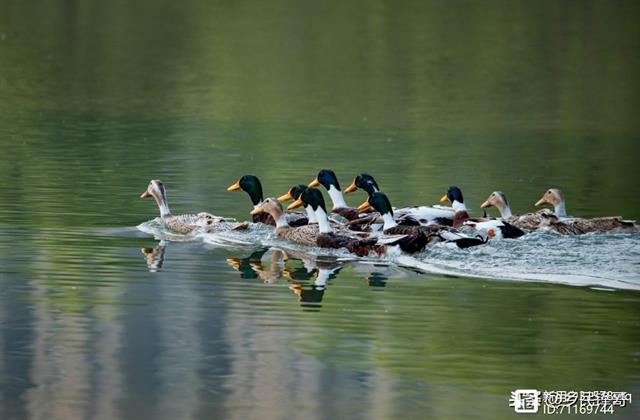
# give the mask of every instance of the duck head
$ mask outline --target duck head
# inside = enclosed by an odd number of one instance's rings
[[[315,188],[306,188],[294,202],[286,208],[290,210],[303,206],[307,209],[309,209],[314,212],[319,226],[319,231],[322,233],[328,233],[333,231],[329,223],[324,199],[321,192]]]
[[[324,186],[328,192],[333,204],[333,208],[347,207],[343,197],[337,177],[333,171],[329,169],[322,169],[318,174],[315,179],[311,181],[308,185],[310,187],[316,187],[320,185]]]
[[[547,204],[551,204],[554,208],[554,212],[557,217],[567,217],[564,197],[561,191],[555,188],[552,188],[547,190],[544,194],[534,205],[538,207]]]
[[[276,227],[284,227],[289,225],[286,220],[283,216],[284,211],[280,202],[274,198],[269,197],[256,206],[249,214],[253,215],[265,212],[271,215],[274,219],[276,223]]]
[[[140,197],[143,198],[153,197],[155,200],[160,210],[160,216],[163,217],[171,216],[166,197],[166,192],[163,183],[159,180],[151,180],[146,190],[142,193]]]
[[[360,188],[367,192],[368,195],[370,195],[374,192],[380,191],[379,187],[377,183],[374,178],[370,175],[365,173],[361,173],[355,177],[351,185],[344,190],[345,193],[350,193],[355,191]]]
[[[227,188],[227,191],[232,191],[243,190],[249,195],[253,205],[256,206],[263,201],[263,192],[261,183],[257,177],[253,175],[243,175],[238,181]]]
[[[285,202],[291,200],[295,200],[299,199],[301,195],[308,187],[302,184],[293,186],[287,193],[280,196],[277,200],[281,202]],[[317,219],[315,213],[311,207],[305,207],[306,212],[309,223],[317,223]]]
[[[466,204],[465,206],[462,193],[459,187],[455,186],[450,186],[447,191],[447,192],[440,200],[441,203],[447,203],[447,202],[451,203],[454,210],[459,211],[466,210]]]
[[[479,206],[484,209],[492,207],[496,207],[501,214],[501,218],[508,218],[512,217],[512,213],[505,195],[502,191],[495,191]]]
[[[397,225],[394,219],[392,206],[386,194],[379,192],[375,192],[370,195],[368,199],[358,207],[358,211],[363,212],[369,210],[374,209],[382,215],[384,223],[383,229],[385,230]]]

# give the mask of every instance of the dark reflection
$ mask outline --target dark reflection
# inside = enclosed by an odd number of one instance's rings
[[[237,271],[240,272],[241,278],[254,279],[260,277],[259,273],[264,271],[262,263],[262,257],[270,248],[263,248],[254,252],[249,256],[244,258],[232,257],[226,260],[229,265]]]
[[[382,273],[378,272],[372,272],[367,278],[369,286],[373,288],[382,288],[386,287],[386,282],[387,284],[388,277]]]
[[[304,261],[304,270],[286,269],[286,275],[293,282],[289,287],[297,297],[302,307],[306,310],[320,310],[322,300],[330,281],[336,278],[338,274],[345,264],[337,261],[335,258],[324,257],[313,260]]]
[[[162,239],[154,248],[148,247],[144,247],[140,249],[145,258],[147,266],[150,272],[156,272],[161,271],[164,263],[166,249],[169,242]]]

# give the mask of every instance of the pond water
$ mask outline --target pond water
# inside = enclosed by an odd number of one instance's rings
[[[513,418],[508,396],[515,389],[625,391],[640,396],[640,237],[627,234],[602,234],[568,238],[541,232],[468,251],[439,246],[414,257],[356,260],[338,252],[328,256],[293,247],[286,263],[267,229],[253,234],[251,246],[210,236],[187,242],[165,241],[136,227],[157,217],[157,206],[139,198],[151,178],[164,180],[173,213],[205,211],[245,221],[251,208],[247,195],[225,191],[243,173],[259,175],[267,195],[281,195],[293,184],[310,181],[320,168],[334,169],[344,188],[359,171],[373,173],[395,206],[436,203],[450,185],[461,186],[468,206],[480,215],[479,205],[494,189],[506,192],[515,213],[526,212],[549,186],[563,189],[570,215],[589,217],[615,215],[640,220],[640,184],[638,180],[640,81],[640,9],[635,2],[400,2],[198,1],[30,2],[4,0],[0,10],[0,419],[353,418]],[[617,410],[620,418],[640,418],[639,403]],[[361,204],[362,191],[346,196],[350,205]]]

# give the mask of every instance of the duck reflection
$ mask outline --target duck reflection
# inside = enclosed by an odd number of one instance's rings
[[[241,258],[235,257],[227,258],[226,261],[231,267],[240,273],[241,278],[252,279],[263,278],[259,275],[265,272],[262,261],[262,258],[269,248],[262,248],[255,251],[247,257]],[[270,276],[270,278],[274,278],[274,276]],[[281,269],[280,271],[280,277],[281,275]],[[275,280],[277,280],[276,276]]]
[[[319,310],[326,290],[331,280],[335,279],[345,264],[334,259],[323,258],[312,261],[305,261],[303,270],[293,268],[285,267],[285,275],[290,279],[292,283],[289,287],[296,296],[302,307],[306,310]]]
[[[145,258],[147,266],[150,272],[156,272],[161,271],[164,263],[165,255],[166,248],[169,242],[162,239],[155,247],[144,247],[140,249]]]
[[[367,278],[368,284],[373,288],[382,288],[386,287],[386,283],[388,279],[388,277],[382,272],[377,272],[373,271]]]

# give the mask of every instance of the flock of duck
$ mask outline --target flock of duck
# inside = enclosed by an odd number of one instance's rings
[[[518,238],[533,230],[544,229],[567,235],[578,235],[593,232],[640,232],[639,226],[620,217],[583,218],[567,217],[564,195],[559,189],[551,188],[536,202],[535,206],[552,205],[554,210],[546,209],[520,215],[513,215],[504,192],[495,191],[480,205],[482,209],[495,207],[501,215],[497,218],[487,217],[485,209],[484,217],[470,217],[460,189],[453,185],[439,201],[450,206],[414,206],[394,208],[386,194],[380,191],[379,185],[371,175],[364,173],[357,175],[344,193],[352,193],[360,189],[367,193],[368,199],[356,208],[347,206],[335,172],[323,168],[308,185],[295,185],[286,193],[276,198],[264,198],[261,181],[254,175],[244,175],[226,190],[231,191],[244,190],[252,201],[252,222],[275,226],[275,235],[287,241],[321,248],[344,249],[359,256],[383,255],[393,249],[412,254],[423,250],[432,243],[447,242],[465,248],[483,245],[491,238]],[[175,234],[216,233],[234,230],[239,231],[248,229],[251,224],[206,213],[173,215],[169,209],[165,187],[160,180],[151,180],[141,198],[153,197],[160,208],[160,219],[166,229]],[[327,190],[333,208],[328,212],[320,186]],[[302,206],[305,212],[291,211]],[[292,201],[285,209],[282,203]]]

